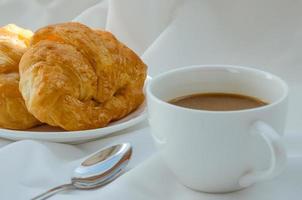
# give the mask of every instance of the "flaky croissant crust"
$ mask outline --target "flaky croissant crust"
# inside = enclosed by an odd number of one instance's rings
[[[116,39],[111,33],[100,30],[93,30],[83,24],[72,22],[47,26],[37,31],[34,35],[31,42],[31,46],[23,56],[20,62],[20,90],[27,106],[28,110],[38,119],[53,126],[59,126],[66,130],[79,130],[96,128],[106,126],[109,122],[120,119],[138,107],[144,100],[143,88],[146,75],[146,66],[136,54]]]

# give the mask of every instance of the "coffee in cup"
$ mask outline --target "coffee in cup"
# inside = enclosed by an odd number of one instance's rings
[[[200,93],[198,94],[194,94],[178,97],[173,99],[168,102],[170,103],[179,106],[194,109],[204,110],[217,111],[231,111],[235,110],[250,109],[266,105],[269,104],[255,97],[248,96],[239,94],[225,93]]]

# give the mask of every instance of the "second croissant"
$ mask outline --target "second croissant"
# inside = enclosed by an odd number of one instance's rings
[[[33,115],[29,113],[26,107],[23,99],[19,91],[19,77],[18,68],[19,62],[23,54],[26,50],[29,44],[30,39],[32,35],[31,31],[24,29],[12,24],[8,25],[0,28],[0,127],[11,129],[25,129],[30,128],[40,123]]]

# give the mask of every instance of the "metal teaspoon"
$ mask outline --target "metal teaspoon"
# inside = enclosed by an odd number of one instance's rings
[[[126,167],[131,157],[132,153],[132,149],[131,145],[127,143],[123,143],[106,148],[102,149],[95,153],[90,156],[84,161],[74,171],[74,173],[70,183],[59,186],[51,189],[31,199],[32,200],[43,200],[48,198],[59,192],[64,190],[79,189],[92,189],[103,186],[117,178]]]

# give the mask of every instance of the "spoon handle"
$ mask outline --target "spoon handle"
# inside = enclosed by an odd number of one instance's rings
[[[75,189],[75,186],[73,184],[69,183],[70,184],[66,184],[55,187],[35,197],[30,200],[44,200],[52,196],[57,193],[62,191],[65,190]]]

